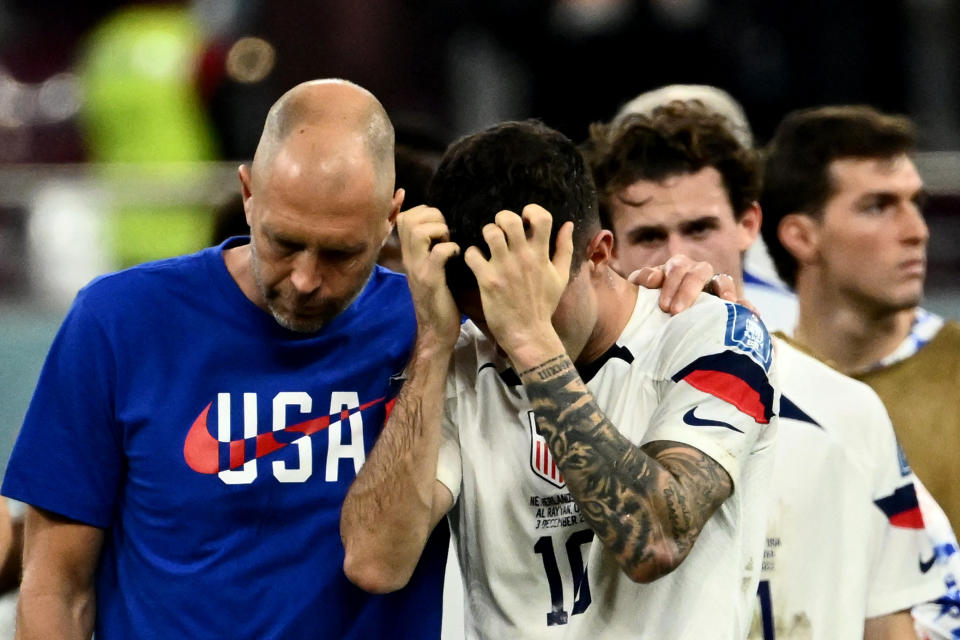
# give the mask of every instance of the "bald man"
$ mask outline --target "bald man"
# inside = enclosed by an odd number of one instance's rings
[[[28,503],[23,581],[17,638],[152,638],[439,638],[439,607],[447,531],[436,532],[410,586],[394,594],[373,597],[346,581],[338,527],[342,499],[382,426],[414,338],[415,322],[405,278],[375,266],[375,258],[401,207],[403,192],[394,188],[393,129],[381,105],[369,92],[346,81],[302,83],[283,96],[271,109],[252,166],[238,170],[250,235],[194,254],[139,266],[95,280],[81,290],[52,347],[4,479],[3,493]]]

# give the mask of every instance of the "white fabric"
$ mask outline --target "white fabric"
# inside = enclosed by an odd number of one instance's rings
[[[777,282],[762,279],[753,273],[744,283],[744,297],[757,311],[764,324],[770,332],[781,331],[788,334],[792,333],[796,325],[799,311],[798,302],[795,294]]]
[[[869,368],[871,370],[891,366],[912,356],[936,336],[945,323],[945,319],[938,315],[917,306],[910,332],[895,350]]]
[[[704,295],[691,310],[672,318],[659,311],[656,292],[641,290],[632,318],[617,342],[633,355],[632,363],[611,357],[588,383],[601,409],[616,427],[635,444],[666,439],[687,443],[706,453],[726,469],[734,482],[734,491],[706,525],[689,556],[676,571],[650,584],[636,584],[626,577],[589,528],[564,484],[548,463],[537,473],[537,444],[546,449],[536,430],[522,386],[507,386],[497,372],[507,368],[489,341],[469,322],[463,328],[448,383],[447,414],[438,477],[458,499],[449,515],[465,583],[466,638],[583,638],[690,639],[743,637],[747,630],[757,582],[777,418],[763,425],[728,403],[671,377],[702,356],[725,351],[747,353],[726,344],[730,318],[745,310]],[[741,432],[719,426],[689,426],[681,416],[695,408],[697,418],[725,422]],[[747,323],[761,332],[752,346],[769,347],[769,339],[754,318]],[[589,581],[574,588],[574,575],[586,563]],[[562,600],[553,605],[550,595],[562,592]]]
[[[891,424],[881,400],[868,386],[845,376],[782,341],[776,340],[782,397],[775,470],[772,485],[774,499],[770,515],[757,609],[750,637],[769,640],[769,628],[765,636],[760,609],[772,611],[776,640],[829,640],[862,639],[865,618],[894,613],[939,596],[943,591],[942,573],[937,566],[921,572],[920,561],[933,558],[933,549],[925,529],[894,526],[875,502],[905,487],[909,496],[916,478],[902,459]],[[787,408],[791,402],[813,421],[788,417]]]
[[[928,532],[934,544],[936,552],[936,562],[945,572],[946,592],[937,602],[924,603],[913,608],[912,612],[919,638],[923,640],[955,640],[960,637],[960,554],[957,539],[944,512],[922,484],[918,481],[917,486],[919,500]]]

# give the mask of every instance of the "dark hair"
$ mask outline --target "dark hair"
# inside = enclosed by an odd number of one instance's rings
[[[674,175],[695,173],[710,166],[719,172],[736,220],[757,200],[759,193],[759,161],[755,152],[743,146],[732,132],[730,120],[711,110],[697,100],[671,102],[656,108],[650,115],[634,114],[612,124],[593,124],[590,129],[590,137],[583,147],[598,189],[601,224],[606,228],[612,228],[610,201],[614,194],[640,180],[659,182]]]
[[[795,286],[798,265],[796,260],[779,241],[778,228],[784,217],[793,213],[801,213],[815,217],[820,216],[835,187],[831,182],[830,165],[835,160],[849,158],[888,158],[911,152],[915,146],[916,134],[914,124],[906,117],[884,114],[869,106],[849,105],[822,107],[795,111],[788,114],[779,125],[765,153],[764,182],[761,198],[765,220],[761,228],[764,239],[779,275],[791,287]]]
[[[552,214],[551,254],[554,248],[558,229],[567,221],[574,222],[572,271],[578,268],[584,259],[586,246],[599,228],[595,188],[584,160],[574,144],[562,134],[536,121],[505,122],[455,141],[446,151],[430,183],[427,203],[442,211],[452,238],[464,250],[472,244],[489,256],[488,248],[482,234],[483,227],[493,221],[498,212],[505,209],[519,213],[527,204],[538,204]],[[472,273],[459,256],[450,260],[447,271],[449,286],[454,292],[475,289],[477,285]]]

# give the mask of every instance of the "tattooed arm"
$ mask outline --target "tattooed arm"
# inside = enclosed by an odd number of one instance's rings
[[[631,580],[649,582],[676,568],[687,555],[706,521],[732,492],[732,481],[724,469],[693,446],[661,440],[637,448],[610,423],[577,373],[551,318],[567,288],[572,254],[572,226],[567,222],[558,230],[555,256],[549,257],[549,244],[552,216],[540,206],[527,205],[520,216],[503,210],[482,230],[492,256],[486,260],[475,246],[466,249],[464,259],[476,275],[487,326],[519,372],[537,417],[538,424],[570,489],[588,522]],[[607,256],[602,233],[590,258],[584,260],[577,274],[576,294],[582,294],[585,280],[595,293],[607,278]],[[527,235],[523,222],[527,222],[531,234]]]
[[[541,434],[545,437],[570,489],[587,520],[601,541],[616,557],[623,571],[634,581],[649,582],[672,571],[685,559],[706,522],[732,491],[732,480],[720,465],[694,447],[677,442],[657,441],[638,447],[621,434],[601,411],[568,357],[564,353],[522,372],[521,378],[534,409]]]

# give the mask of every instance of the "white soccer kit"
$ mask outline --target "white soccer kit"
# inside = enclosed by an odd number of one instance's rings
[[[649,584],[633,583],[594,536],[565,484],[536,425],[522,386],[515,374],[471,322],[464,325],[448,379],[445,423],[437,476],[457,499],[449,515],[464,581],[466,638],[667,638],[744,637],[749,623],[759,571],[776,426],[771,341],[761,323],[745,309],[705,295],[685,313],[672,318],[658,310],[658,292],[641,289],[632,317],[613,348],[581,374],[609,421],[636,445],[665,439],[694,446],[724,467],[734,482],[734,491],[705,526],[688,557],[676,571]]]
[[[900,452],[892,426],[881,400],[868,386],[843,375],[781,340],[775,340],[778,358],[778,374],[782,393],[773,492],[757,609],[750,637],[765,640],[860,640],[863,636],[864,619],[893,613],[942,595],[945,589],[940,568],[933,566],[933,549],[923,525],[913,475]]]

